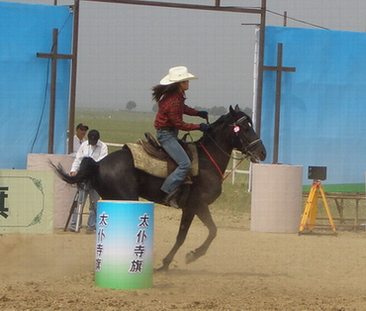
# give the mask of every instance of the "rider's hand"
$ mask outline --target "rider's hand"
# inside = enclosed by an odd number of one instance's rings
[[[70,176],[75,176],[76,174],[76,172],[70,172]]]
[[[208,117],[208,112],[206,111],[198,111],[198,116],[204,119],[207,119]]]
[[[208,125],[204,123],[201,123],[200,126],[200,131],[205,132],[207,131]]]

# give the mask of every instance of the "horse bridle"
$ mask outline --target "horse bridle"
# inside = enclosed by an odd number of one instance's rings
[[[228,154],[225,150],[224,151],[220,145],[206,132],[206,134],[210,139],[222,153],[231,158],[239,161],[235,167],[236,168],[238,167],[243,160],[247,158],[252,156],[251,150],[247,150],[253,147],[262,142],[260,139],[257,139],[252,142],[248,142],[248,146],[240,150],[244,155],[244,157],[238,158],[231,155],[233,154]],[[223,181],[234,171],[232,170],[225,176],[223,176],[224,172],[222,172],[220,168],[214,159],[206,148],[201,141],[199,143],[201,147],[204,151],[219,173],[221,177],[221,180]],[[239,126],[240,128],[240,123],[245,121],[249,117],[245,116],[244,116],[240,118],[235,122],[234,121],[233,127]],[[211,125],[210,124],[207,117],[206,121],[207,120],[208,125]]]
[[[255,149],[259,144],[262,144],[262,142],[260,138],[257,139],[252,141],[253,142],[249,142],[243,134],[244,137],[243,138],[244,139],[247,146],[242,148],[243,149],[239,149],[241,152],[248,156],[250,156],[252,155],[251,150]],[[240,124],[249,119],[249,117],[245,115],[236,121],[235,121],[233,125],[235,129],[236,126],[242,127]],[[242,138],[243,137],[239,137],[240,140],[242,140]]]
[[[250,142],[244,137],[246,139],[245,143],[248,145],[240,150],[244,155],[244,157],[237,158],[228,153],[219,146],[219,145],[206,131],[206,134],[216,146],[219,150],[230,158],[234,159],[235,160],[242,160],[252,156],[251,150],[257,146],[258,145],[262,143],[261,139],[257,139],[251,142]],[[241,128],[240,124],[249,118],[248,116],[244,115],[244,116],[240,118],[232,124],[233,128],[238,125]],[[211,126],[207,118],[206,120],[208,125]]]

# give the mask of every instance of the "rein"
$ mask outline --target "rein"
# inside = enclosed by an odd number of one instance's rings
[[[214,159],[203,144],[204,143],[200,142],[200,145],[207,155],[218,171],[221,177],[222,177],[221,181],[225,181],[230,175],[242,162],[245,158],[244,157],[240,159],[240,160],[234,168],[225,176],[223,176],[223,172],[222,171]],[[220,149],[222,152],[221,148]],[[229,156],[231,157],[230,154]]]
[[[243,161],[246,157],[247,156],[239,157],[240,158],[235,157],[223,150],[213,138],[207,133],[206,134],[216,146],[220,151],[230,158],[235,159],[233,160],[238,160]],[[200,144],[201,145],[202,145],[201,141]]]
[[[218,143],[207,133],[206,134],[210,139],[222,153],[231,158],[235,160],[239,160],[239,161],[231,171],[225,176],[223,176],[224,174],[214,159],[206,148],[200,140],[199,144],[205,152],[209,158],[211,162],[212,162],[222,178],[222,181],[226,180],[233,171],[241,164],[243,160],[247,158],[250,155],[244,155],[243,157],[237,158],[228,153],[220,147]],[[247,142],[248,146],[245,148],[246,152],[250,153],[248,149],[253,146],[257,144],[262,141],[259,139],[257,139],[251,142]],[[244,116],[240,118],[234,123],[234,126],[243,122],[249,117],[245,116]],[[207,116],[206,120],[208,125],[210,125],[209,121]]]

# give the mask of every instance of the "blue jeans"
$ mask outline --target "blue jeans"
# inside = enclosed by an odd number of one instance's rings
[[[87,223],[87,229],[90,229],[95,230],[96,228],[96,219],[97,201],[98,201],[100,197],[96,190],[93,189],[90,182],[88,181],[83,190],[78,190],[80,191],[84,191],[84,198],[83,207],[84,209],[85,202],[88,195],[89,195],[89,199],[90,203],[89,208],[89,215]],[[77,214],[78,210],[78,206],[76,206],[73,213],[71,222],[70,227],[71,230],[75,230],[76,228]],[[79,229],[81,228],[82,220],[82,215],[80,215],[80,220]]]
[[[159,129],[157,132],[157,138],[159,142],[164,149],[177,164],[178,166],[166,179],[162,185],[161,190],[168,194],[172,192],[181,185],[189,170],[191,166],[191,162],[188,156],[178,141],[178,129],[168,130],[163,130]]]

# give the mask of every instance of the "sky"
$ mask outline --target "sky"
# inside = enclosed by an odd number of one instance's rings
[[[256,43],[255,26],[242,24],[259,24],[260,16],[256,14],[240,13],[223,13],[219,12],[120,4],[80,1],[79,47],[76,98],[76,107],[125,109],[128,101],[135,101],[137,111],[151,111],[154,104],[151,99],[151,88],[155,85],[167,74],[170,67],[182,65],[199,78],[190,82],[186,103],[193,107],[197,106],[204,107],[239,105],[242,109],[253,106],[254,49]],[[362,0],[267,0],[266,25],[283,26],[282,14],[286,11],[288,16],[287,27],[316,28],[314,25],[332,30],[366,32],[366,1]],[[221,0],[221,6],[260,7],[262,0]],[[163,2],[208,5],[214,5],[216,0],[159,0]],[[53,5],[54,0],[26,0],[17,2]],[[68,5],[74,3],[69,0],[58,0],[58,5]]]

